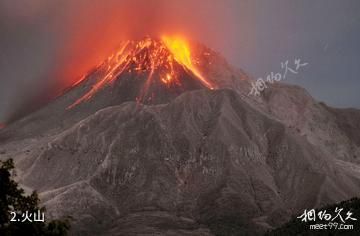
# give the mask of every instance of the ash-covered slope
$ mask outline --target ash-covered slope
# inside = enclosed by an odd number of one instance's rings
[[[114,55],[49,105],[0,131],[0,159],[15,158],[20,183],[29,188],[38,190],[50,216],[55,217],[70,215],[74,218],[72,233],[78,235],[211,235],[221,232],[226,236],[232,230],[253,235],[277,226],[304,209],[316,207],[358,196],[360,189],[359,145],[357,120],[359,111],[334,109],[317,102],[303,88],[277,83],[264,91],[260,97],[246,96],[250,90],[250,80],[244,73],[229,66],[222,57],[199,44],[191,51],[197,60],[192,64],[179,58],[174,46],[148,39],[143,41],[129,42],[118,56]]]
[[[305,137],[312,144],[317,147],[328,156],[333,158],[346,165],[346,163],[353,163],[360,164],[360,152],[359,137],[360,131],[358,123],[360,111],[355,109],[334,109],[316,101],[302,88],[297,86],[291,86],[283,84],[276,84],[270,89],[265,91],[260,99],[262,104],[266,107],[266,111],[271,114],[289,127],[296,129],[300,135]]]
[[[97,235],[105,231],[112,235],[132,235],[161,233],[165,235],[183,235],[187,233],[191,235],[211,234],[209,229],[218,222],[233,219],[243,231],[268,228],[278,225],[290,215],[306,207],[312,207],[322,203],[334,202],[356,195],[360,190],[360,176],[338,168],[337,162],[326,156],[293,129],[260,113],[249,106],[236,92],[229,90],[206,91],[206,90],[185,93],[167,105],[144,106],[131,102],[102,110],[52,138],[50,142],[38,143],[38,148],[44,148],[39,155],[30,155],[25,159],[19,160],[18,165],[25,171],[22,175],[22,183],[31,188],[38,189],[50,213],[56,216],[71,214],[75,219],[74,232]]]

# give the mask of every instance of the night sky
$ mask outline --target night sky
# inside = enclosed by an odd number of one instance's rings
[[[335,107],[360,107],[360,0],[305,0],[299,1],[277,0],[201,0],[197,1],[185,0],[174,1],[156,0],[152,1],[142,0],[129,1],[113,0],[18,0],[1,0],[0,5],[0,123],[5,121],[23,104],[47,90],[49,86],[64,86],[71,82],[111,52],[120,40],[124,38],[165,33],[181,33],[192,39],[197,40],[222,53],[231,64],[244,70],[254,78],[264,77],[271,72],[282,72],[280,62],[300,60],[309,64],[300,70],[297,75],[289,75],[285,82],[298,84],[304,87],[317,99]]]

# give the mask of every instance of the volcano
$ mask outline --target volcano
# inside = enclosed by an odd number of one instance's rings
[[[133,95],[137,95],[135,99],[143,103],[148,103],[152,104],[166,101],[166,98],[176,96],[185,91],[206,87],[210,89],[214,89],[214,85],[205,79],[196,68],[194,60],[191,56],[187,42],[183,39],[164,37],[160,40],[147,37],[141,40],[123,42],[119,50],[108,58],[105,62],[101,64],[97,70],[102,77],[91,85],[91,89],[68,108],[72,108],[96,95],[97,92],[105,87],[113,85],[121,89],[120,94],[127,94],[127,99],[134,99]]]
[[[184,92],[201,89],[213,90],[217,88],[234,87],[246,80],[246,74],[241,70],[232,68],[218,53],[198,43],[190,42],[183,38],[163,36],[159,38],[146,37],[135,40],[123,41],[115,52],[76,81],[59,96],[41,109],[16,122],[18,126],[18,130],[12,130],[13,135],[5,137],[12,139],[28,137],[46,132],[58,132],[62,129],[67,128],[100,109],[121,104],[125,102],[134,101],[140,104],[152,105],[168,103]],[[43,119],[49,114],[53,115],[47,119]],[[28,123],[28,120],[37,121]],[[203,74],[207,74],[206,78]]]
[[[301,87],[279,83],[272,84],[258,96],[249,95],[252,79],[241,70],[233,67],[218,53],[198,43],[187,42],[182,39],[165,37],[159,39],[147,38],[123,42],[117,51],[70,87],[61,95],[39,110],[7,126],[0,130],[0,159],[11,158],[15,160],[19,180],[26,189],[36,189],[47,210],[47,217],[72,216],[72,235],[230,235],[234,232],[252,235],[261,234],[284,223],[293,215],[308,209],[348,199],[358,195],[360,191],[360,140],[358,123],[360,111],[353,109],[335,109],[318,102]]]

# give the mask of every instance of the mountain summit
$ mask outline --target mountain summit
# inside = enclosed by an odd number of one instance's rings
[[[17,121],[17,127],[23,127],[12,131],[11,125],[5,132],[12,135],[2,135],[8,140],[31,136],[48,131],[55,132],[68,127],[101,109],[111,106],[119,105],[125,102],[133,101],[139,104],[153,105],[160,104],[166,104],[185,92],[201,89],[213,90],[217,88],[232,86],[233,81],[246,78],[245,74],[238,70],[233,69],[220,54],[198,43],[192,42],[182,38],[165,36],[160,38],[153,38],[147,37],[123,41],[114,53],[97,65],[68,88],[59,96],[48,104],[37,111]],[[31,120],[40,122],[27,122]]]
[[[136,95],[136,100],[145,103],[155,103],[163,98],[166,93],[169,97],[170,94],[177,95],[185,91],[202,88],[214,89],[215,85],[204,77],[199,71],[197,67],[198,62],[191,54],[188,43],[185,39],[166,37],[165,36],[160,39],[154,39],[149,37],[139,40],[129,40],[122,43],[119,50],[106,59],[97,69],[100,78],[96,80],[89,90],[72,104],[68,107],[71,109],[83,102],[87,101],[93,97],[100,91],[107,87],[115,84],[121,91],[123,87],[127,90],[131,89],[131,94]],[[82,81],[80,79],[75,85]],[[86,75],[83,79],[87,79]]]

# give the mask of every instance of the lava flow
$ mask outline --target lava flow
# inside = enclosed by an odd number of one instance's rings
[[[153,75],[155,70],[159,76],[159,80],[166,86],[181,86],[181,79],[175,68],[175,63],[182,66],[187,71],[192,74],[194,78],[198,80],[206,87],[210,89],[215,89],[214,85],[203,77],[196,67],[191,56],[190,49],[187,42],[183,39],[163,36],[159,41],[148,37],[144,39],[136,41],[124,41],[119,50],[108,58],[99,66],[100,70],[104,70],[103,75],[92,87],[88,92],[68,107],[70,109],[91,98],[100,90],[105,86],[111,84],[118,79],[121,74],[125,72],[141,74],[146,74],[147,78],[141,91],[138,98],[139,98],[140,102],[147,92],[150,85],[153,81]],[[87,77],[83,76],[84,77],[73,86],[75,86]]]

